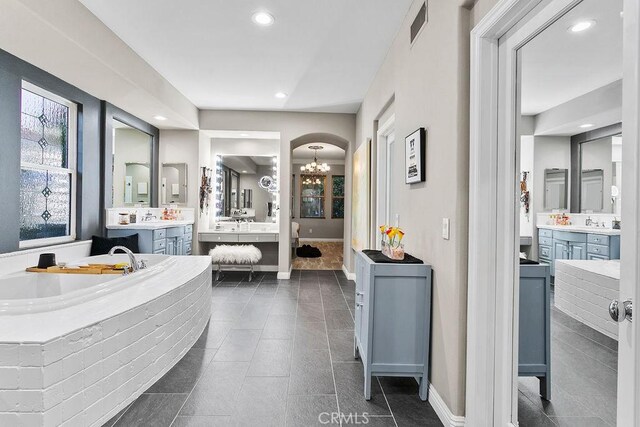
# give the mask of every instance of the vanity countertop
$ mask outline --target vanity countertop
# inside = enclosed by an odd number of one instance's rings
[[[576,232],[593,234],[608,235],[621,235],[621,230],[617,229],[603,228],[582,226],[566,225],[568,226],[550,225],[537,225],[537,228],[571,232]]]
[[[142,230],[153,230],[174,227],[190,225],[194,224],[194,221],[190,220],[165,220],[163,221],[157,221],[141,222],[130,224],[125,225],[117,224],[111,224],[106,226],[107,229],[119,229]]]
[[[556,263],[562,263],[580,270],[595,274],[612,278],[618,280],[620,279],[620,260],[556,260]],[[584,277],[576,276],[581,279]]]
[[[226,230],[222,229],[220,230],[211,230],[201,231],[197,234],[201,235],[205,235],[209,234],[213,235],[222,234],[233,234],[243,235],[266,234],[279,234],[279,230],[242,230],[242,231],[235,229],[228,229]]]

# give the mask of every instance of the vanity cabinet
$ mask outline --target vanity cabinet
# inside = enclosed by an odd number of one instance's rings
[[[540,228],[538,233],[539,253],[539,258],[540,262],[547,263],[551,265],[551,275],[555,277],[555,260],[604,260],[619,259],[620,255],[620,235],[608,235],[593,233],[589,233],[546,229]]]
[[[140,253],[147,253],[171,255],[192,255],[193,225],[181,226],[169,227],[151,230],[130,228],[124,229],[109,229],[107,233],[108,237],[126,237],[137,233],[139,237],[138,241]]]
[[[420,378],[419,396],[423,401],[427,400],[430,332],[432,275],[431,266],[421,264],[375,263],[364,253],[358,252],[356,256],[356,279],[354,349],[354,355],[362,360],[364,372],[364,396],[368,401],[371,397],[371,383],[373,376],[393,376]]]

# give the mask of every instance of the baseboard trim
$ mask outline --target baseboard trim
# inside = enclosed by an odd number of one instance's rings
[[[292,270],[292,266],[290,266],[290,268],[288,272],[278,272],[277,275],[277,279],[282,280],[289,280],[291,276]]]
[[[429,402],[443,424],[444,426],[449,427],[465,427],[465,417],[461,416],[457,416],[453,414],[444,401],[431,383],[429,386]]]
[[[311,238],[307,237],[305,238],[300,238],[299,241],[302,242],[344,242],[344,238]]]
[[[345,265],[342,265],[342,270],[345,275],[347,278],[347,279],[355,281],[356,278],[354,273],[350,273],[347,269]]]

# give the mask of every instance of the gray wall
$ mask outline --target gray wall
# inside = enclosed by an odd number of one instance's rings
[[[305,163],[294,161],[293,166],[293,171],[295,175],[295,183],[293,191],[294,199],[294,222],[300,223],[300,237],[310,239],[343,239],[344,231],[344,219],[335,219],[331,218],[331,207],[332,181],[331,177],[334,175],[345,175],[345,165],[337,165],[329,163],[331,167],[330,174],[327,175],[325,194],[325,219],[307,218],[300,218],[300,169]]]
[[[0,219],[0,254],[18,250],[19,241],[20,185],[20,111],[21,81],[25,80],[35,85],[72,101],[78,104],[78,137],[77,188],[78,194],[77,217],[77,239],[88,239],[94,234],[101,234],[100,224],[101,208],[100,175],[101,171],[100,140],[100,101],[92,96],[40,69],[0,49],[0,153],[0,199],[4,203]]]

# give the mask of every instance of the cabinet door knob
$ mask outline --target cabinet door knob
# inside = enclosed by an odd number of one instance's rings
[[[364,305],[360,303],[356,303],[356,309],[361,309],[363,306]]]
[[[356,295],[359,296],[363,296],[364,294],[364,292],[358,291],[356,291]]]

